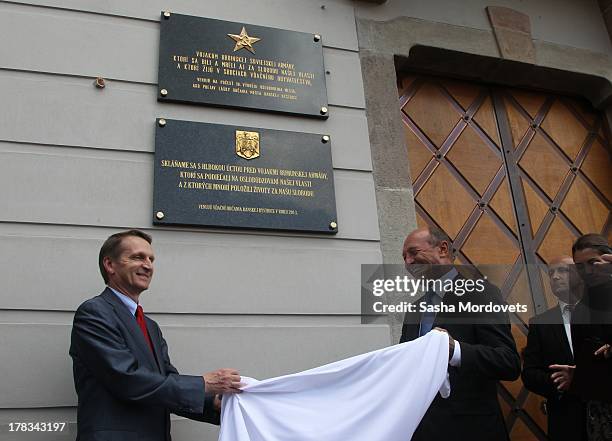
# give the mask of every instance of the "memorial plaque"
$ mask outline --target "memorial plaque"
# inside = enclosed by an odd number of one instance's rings
[[[321,36],[313,34],[282,30],[261,26],[196,17],[165,12],[161,17],[158,83],[160,101],[182,102],[254,109],[305,115],[321,118],[328,118],[328,108]]]
[[[162,224],[303,231],[334,234],[338,232],[331,152],[331,141],[328,136],[284,131],[173,120],[157,119],[155,151],[153,224]]]

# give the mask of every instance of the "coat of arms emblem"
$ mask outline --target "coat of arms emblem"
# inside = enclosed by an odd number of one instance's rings
[[[236,154],[241,157],[248,160],[256,158],[260,156],[259,132],[242,131],[236,130]]]

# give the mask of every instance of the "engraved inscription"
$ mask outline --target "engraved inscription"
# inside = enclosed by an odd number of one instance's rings
[[[176,179],[176,187],[185,190],[217,191],[247,193],[258,193],[276,196],[289,196],[299,198],[312,198],[317,195],[312,182],[318,180],[328,180],[327,172],[312,170],[297,170],[243,166],[231,164],[222,164],[206,162],[182,161],[171,159],[162,159],[160,163],[162,168],[177,168]]]
[[[173,14],[171,20],[163,20],[160,51],[159,88],[168,90],[167,95],[159,96],[158,100],[182,101],[213,104],[223,106],[244,107],[303,113],[323,118],[327,118],[327,113],[322,114],[320,110],[328,105],[326,95],[321,42],[316,44],[311,34],[279,30],[257,26]],[[189,34],[181,23],[189,24]]]

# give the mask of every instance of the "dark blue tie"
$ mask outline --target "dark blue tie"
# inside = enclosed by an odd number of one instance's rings
[[[426,334],[432,329],[434,322],[436,314],[435,312],[426,311],[422,315],[420,323],[419,332],[419,337],[420,337]],[[440,298],[432,291],[428,291],[424,297],[425,301],[428,306],[439,304],[435,301]]]

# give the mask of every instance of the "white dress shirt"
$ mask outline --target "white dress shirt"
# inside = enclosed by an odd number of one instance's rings
[[[565,331],[570,347],[573,356],[573,348],[571,332],[571,311],[565,307],[569,305],[561,300],[558,300],[559,307],[561,311],[562,318]]]

